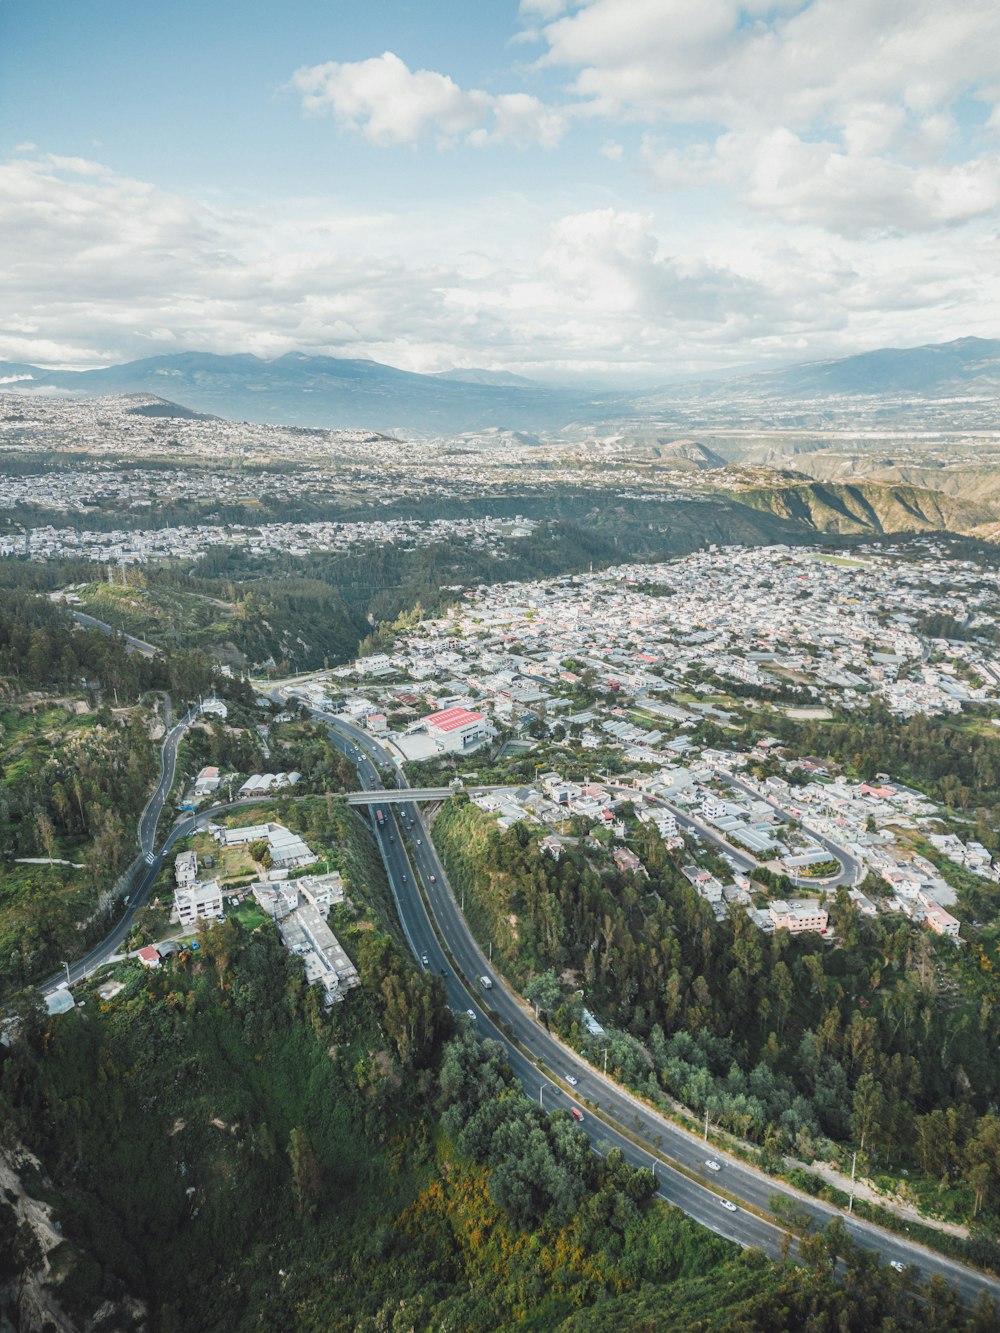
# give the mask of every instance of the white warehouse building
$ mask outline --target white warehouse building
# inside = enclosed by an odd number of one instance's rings
[[[430,715],[425,720],[428,735],[440,749],[453,752],[462,752],[485,740],[487,735],[487,725],[485,715],[457,706]]]

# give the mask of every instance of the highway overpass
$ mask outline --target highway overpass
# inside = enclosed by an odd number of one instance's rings
[[[508,786],[486,787],[468,787],[458,788],[450,787],[418,788],[397,790],[391,789],[367,789],[348,793],[345,799],[348,805],[360,806],[437,801],[443,800],[459,791],[464,791],[471,795],[495,792],[513,792],[520,789]]]

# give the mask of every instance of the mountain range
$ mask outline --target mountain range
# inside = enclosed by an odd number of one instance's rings
[[[835,397],[843,400],[985,398],[1000,396],[1000,340],[966,337],[947,343],[903,349],[880,349],[852,356],[724,379],[694,380],[639,392],[609,391],[590,392],[549,386],[508,373],[473,369],[421,375],[365,359],[344,359],[293,352],[269,361],[247,354],[224,356],[192,351],[83,371],[50,370],[22,363],[0,362],[0,390],[89,396],[140,393],[175,401],[194,411],[262,423],[435,434],[469,432],[492,428],[547,432],[589,423],[651,418],[671,405],[733,405],[734,412],[749,399],[811,403]]]

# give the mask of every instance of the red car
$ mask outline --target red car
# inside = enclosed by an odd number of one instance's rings
[[[577,1107],[570,1107],[571,1113],[574,1119],[579,1122],[582,1122],[584,1118],[582,1113]]]

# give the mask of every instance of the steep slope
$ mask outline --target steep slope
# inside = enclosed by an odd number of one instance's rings
[[[938,491],[908,485],[861,481],[842,483],[797,480],[730,491],[731,498],[746,506],[821,532],[838,534],[885,533],[939,530],[967,533],[996,520],[991,510],[984,506],[957,500]]]

